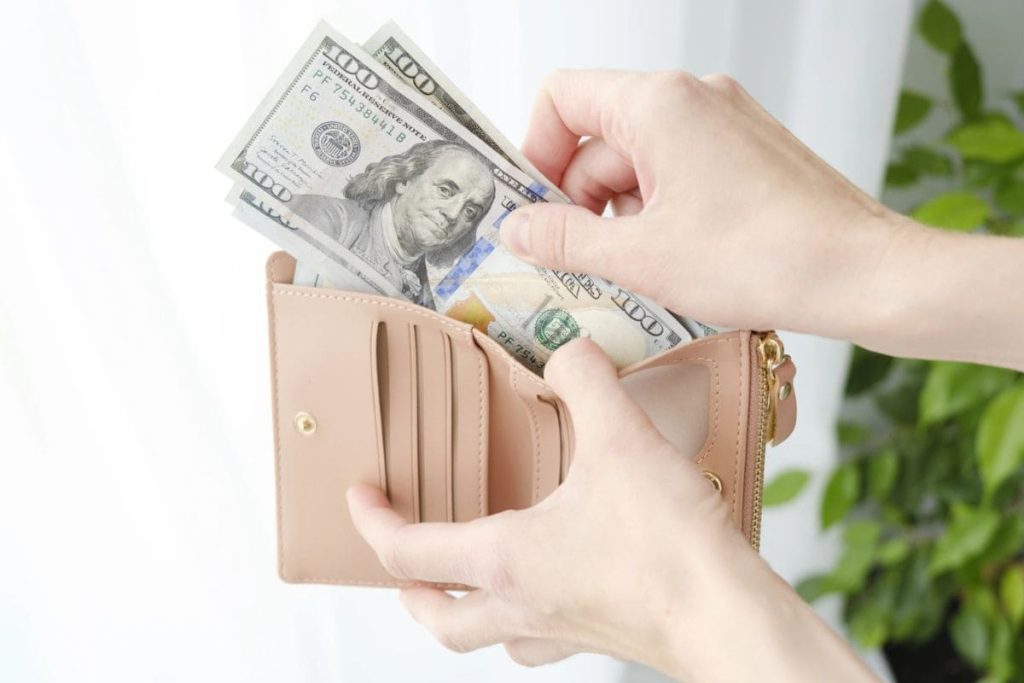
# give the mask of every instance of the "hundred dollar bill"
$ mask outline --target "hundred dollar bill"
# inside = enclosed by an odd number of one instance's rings
[[[315,267],[337,285],[355,273],[366,288],[390,296],[399,296],[474,325],[500,342],[528,366],[538,371],[556,347],[577,336],[591,336],[622,367],[694,337],[664,309],[601,278],[536,268],[511,256],[502,248],[498,232],[505,216],[520,205],[549,200],[562,201],[547,183],[533,179],[344,38],[322,23],[313,33],[222,158],[218,167],[250,193],[249,208],[259,205],[264,216],[274,215],[276,233],[298,239],[323,255]]]
[[[309,286],[323,286],[354,291],[382,294],[390,296],[394,293],[379,288],[374,281],[361,276],[359,269],[321,244],[315,232],[297,230],[272,207],[248,190],[235,185],[226,199],[235,204],[234,216],[280,246],[297,259],[293,284]],[[328,280],[319,273],[328,271],[334,272],[334,280]]]
[[[543,175],[483,114],[427,56],[412,39],[403,32],[394,21],[388,21],[364,43],[363,48],[378,62],[437,107],[449,114],[488,146],[534,179],[543,181],[551,193],[557,194],[562,200],[568,202],[569,198]]]

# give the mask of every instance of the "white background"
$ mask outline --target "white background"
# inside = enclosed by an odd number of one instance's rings
[[[880,187],[910,15],[910,0],[833,3],[795,0],[702,2],[303,2],[87,2],[36,0],[4,8],[0,36],[0,196],[3,208],[0,296],[0,677],[4,681],[473,681],[640,680],[645,672],[601,657],[581,656],[555,666],[529,671],[511,663],[499,647],[463,656],[445,651],[403,612],[393,592],[284,585],[276,579],[270,412],[262,267],[272,245],[228,216],[228,181],[214,172],[213,164],[320,16],[359,42],[392,15],[513,140],[521,139],[534,91],[544,73],[558,67],[686,68],[698,73],[729,71],[810,146],[872,194]],[[817,495],[835,456],[833,426],[849,348],[840,343],[788,335],[789,349],[800,365],[801,424],[790,442],[770,454],[769,473],[797,465],[814,471],[813,486],[794,505],[766,514],[764,553],[791,581],[830,563],[836,539],[817,536]]]

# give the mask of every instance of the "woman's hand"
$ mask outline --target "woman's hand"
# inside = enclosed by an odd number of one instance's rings
[[[404,579],[478,586],[460,598],[423,584],[400,591],[407,610],[448,648],[462,653],[502,642],[514,660],[530,666],[558,660],[585,650],[643,662],[684,680],[791,680],[819,666],[829,675],[806,680],[842,680],[866,676],[860,664],[789,588],[766,567],[731,523],[729,510],[692,462],[673,449],[624,390],[608,357],[589,340],[576,340],[553,354],[544,377],[565,403],[576,428],[574,459],[564,483],[547,498],[529,509],[503,512],[466,523],[406,523],[389,505],[380,489],[362,484],[348,491],[352,520],[391,574]],[[814,653],[794,655],[813,644]]]
[[[924,227],[893,213],[862,192],[797,140],[729,77],[715,75],[700,79],[683,72],[558,71],[548,78],[538,97],[523,149],[525,155],[578,205],[540,204],[517,209],[504,222],[500,231],[509,250],[535,265],[600,275],[647,296],[675,311],[710,324],[753,329],[781,328],[844,339],[890,354],[985,362],[1024,369],[1024,289],[1015,282],[1024,254],[1024,240],[952,233]],[[617,217],[599,217],[610,201]]]

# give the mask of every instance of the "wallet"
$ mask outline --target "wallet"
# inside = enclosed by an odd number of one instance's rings
[[[544,499],[565,479],[573,457],[573,429],[565,406],[544,381],[509,354],[502,345],[471,325],[405,301],[361,293],[292,285],[296,260],[278,251],[267,262],[267,291],[275,448],[279,575],[286,582],[400,587],[412,583],[389,576],[351,522],[344,491],[357,481],[378,485],[387,495],[394,509],[410,522],[463,522],[504,510],[528,508]],[[693,459],[729,507],[733,521],[755,548],[759,545],[765,447],[785,440],[796,424],[795,367],[775,332],[731,331],[682,344],[619,371],[623,385],[680,453]],[[462,584],[433,584],[444,589],[469,590]]]

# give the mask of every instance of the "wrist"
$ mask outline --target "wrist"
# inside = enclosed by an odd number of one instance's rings
[[[772,571],[748,546],[745,553],[734,555],[731,562],[697,582],[700,591],[685,590],[686,595],[700,602],[668,622],[665,641],[647,663],[676,679],[683,681],[725,681],[748,680],[779,681],[872,681],[876,680],[846,642],[828,627],[784,580]],[[699,577],[689,576],[691,583]]]
[[[919,239],[917,224],[875,202],[834,218],[830,224],[802,233],[815,235],[815,241],[792,250],[797,261],[790,266],[797,274],[794,291],[788,292],[780,304],[788,312],[781,327],[799,332],[837,339],[860,341],[886,329],[891,316],[887,311],[892,302],[891,282],[893,270],[905,263],[907,254],[914,252],[913,243]]]
[[[1024,294],[1015,280],[1024,257],[1024,240],[996,236],[961,233],[923,226],[904,216],[892,214],[886,218],[884,230],[888,233],[888,245],[879,255],[871,276],[847,320],[847,333],[839,336],[871,349],[896,356],[983,363],[1024,370],[1024,355],[1019,341],[1024,334],[1024,316],[1017,313],[1024,310]]]

